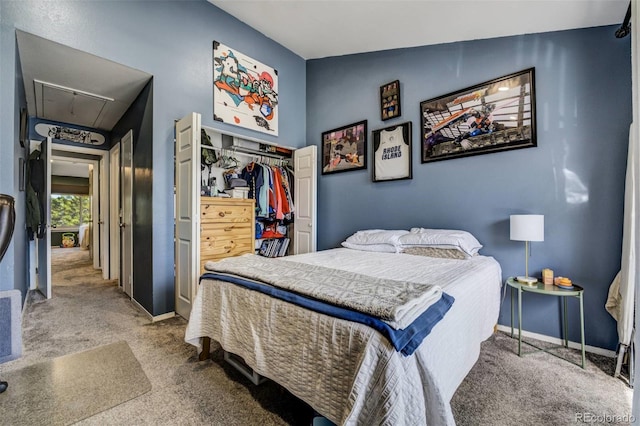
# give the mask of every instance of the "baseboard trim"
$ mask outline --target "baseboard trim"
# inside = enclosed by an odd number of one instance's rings
[[[522,336],[554,344],[563,344],[564,340],[559,338],[522,330]],[[617,355],[615,351],[588,345],[585,345],[585,351],[588,352],[612,358],[615,358]],[[497,330],[505,332],[509,334],[511,333],[511,326],[497,325]],[[568,343],[570,348],[575,349],[580,349],[582,345],[578,342],[569,341]],[[517,335],[517,329],[514,329],[514,336]]]
[[[157,322],[172,318],[176,316],[175,312],[172,311],[167,313],[156,316],[155,315],[152,319],[152,322]]]
[[[158,322],[164,320],[171,318],[175,316],[175,312],[170,312],[156,316],[154,316],[150,313],[138,302],[135,299],[131,298],[132,303],[146,315],[152,323]]]

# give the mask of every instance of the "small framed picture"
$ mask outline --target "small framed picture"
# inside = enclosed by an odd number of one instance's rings
[[[322,133],[322,174],[335,173],[349,171],[366,169],[367,164],[367,120],[364,120]]]
[[[392,118],[396,118],[401,116],[400,87],[399,79],[394,81],[380,86],[380,96],[381,116],[381,120],[385,121]]]
[[[412,179],[412,127],[411,122],[406,122],[400,124],[373,131],[373,182],[407,179]]]

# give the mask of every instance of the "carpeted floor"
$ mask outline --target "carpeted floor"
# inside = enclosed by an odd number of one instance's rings
[[[120,341],[126,341],[153,386],[150,392],[79,422],[83,425],[125,424],[216,425],[310,425],[313,415],[312,409],[271,381],[256,387],[223,361],[219,347],[212,342],[213,355],[211,360],[198,362],[194,348],[183,342],[186,320],[175,318],[152,324],[124,295],[113,282],[102,282],[99,272],[92,269],[86,251],[75,249],[53,249],[53,299],[46,301],[34,296],[26,308],[23,321],[24,354],[20,359],[0,365],[0,378],[4,373],[57,357]],[[516,355],[517,342],[501,332],[483,343],[481,357],[452,399],[452,408],[458,425],[559,425],[576,423],[577,416],[587,413],[592,415],[629,416],[631,409],[631,390],[620,380],[612,378],[613,360],[589,354],[586,371],[543,352],[521,358]],[[0,394],[0,419],[3,411],[2,398]],[[23,408],[27,413],[30,405],[25,402]]]

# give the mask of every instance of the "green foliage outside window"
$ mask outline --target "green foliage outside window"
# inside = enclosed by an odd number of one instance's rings
[[[77,227],[86,221],[90,220],[90,201],[89,196],[75,195],[62,195],[52,194],[51,201],[51,220],[52,226],[60,228],[69,227]]]

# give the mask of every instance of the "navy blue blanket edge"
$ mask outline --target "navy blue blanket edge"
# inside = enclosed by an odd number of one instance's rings
[[[232,283],[314,311],[338,318],[364,324],[373,328],[385,336],[392,344],[396,350],[407,356],[411,355],[419,346],[424,339],[444,316],[451,307],[455,299],[451,296],[443,292],[441,298],[418,316],[414,322],[404,329],[398,330],[393,328],[383,321],[370,315],[337,306],[266,284],[236,276],[219,273],[207,272],[200,277],[200,282],[204,279],[213,279]]]

